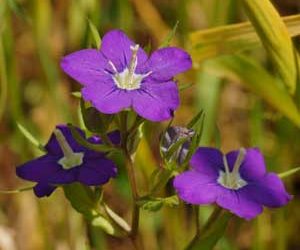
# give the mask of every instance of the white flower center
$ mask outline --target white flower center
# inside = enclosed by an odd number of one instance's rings
[[[54,132],[55,135],[59,145],[62,150],[64,155],[58,162],[64,169],[70,169],[81,165],[83,162],[84,153],[80,152],[74,152],[69,144],[63,134],[59,129],[55,129]]]
[[[132,51],[132,56],[130,61],[129,68],[125,68],[121,73],[118,72],[114,64],[110,61],[109,62],[109,63],[112,68],[114,72],[114,74],[113,79],[118,88],[128,90],[135,90],[140,88],[142,80],[146,77],[150,75],[152,73],[151,71],[145,74],[136,74],[135,72],[137,64],[137,54],[139,47],[138,43],[137,45],[129,47]]]
[[[234,164],[234,166],[232,172],[230,172],[230,171],[227,160],[225,154],[223,157],[223,161],[225,169],[225,172],[221,170],[219,173],[219,178],[218,176],[217,182],[223,186],[224,187],[230,189],[237,190],[247,185],[247,182],[243,179],[241,177],[239,173],[239,170],[242,163],[245,157],[246,151],[244,148],[241,148],[239,152],[238,156]]]

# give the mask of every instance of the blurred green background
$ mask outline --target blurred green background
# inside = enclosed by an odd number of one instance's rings
[[[73,51],[92,46],[93,41],[88,19],[96,26],[102,36],[106,31],[116,28],[124,30],[130,37],[143,46],[154,49],[158,47],[178,21],[178,28],[171,44],[182,47],[194,54],[189,37],[191,32],[226,24],[242,22],[247,19],[239,0],[0,0],[0,78],[1,82],[0,103],[0,190],[10,190],[30,185],[15,177],[15,167],[23,162],[39,155],[38,151],[26,140],[17,127],[17,122],[23,125],[44,144],[56,124],[70,122],[78,125],[78,99],[72,96],[71,92],[80,90],[80,85],[69,78],[60,70],[59,63],[61,57]],[[300,166],[300,134],[296,126],[264,101],[264,95],[254,94],[242,85],[239,80],[216,75],[213,71],[205,71],[206,60],[194,61],[194,69],[178,78],[181,85],[192,83],[191,87],[181,92],[181,107],[176,113],[175,124],[184,125],[201,109],[205,109],[206,117],[202,144],[220,146],[225,152],[239,147],[260,146],[265,155],[269,170],[280,172]],[[36,199],[31,191],[14,194],[0,194],[0,249],[7,250],[72,249],[88,249],[86,245],[86,226],[81,216],[73,210],[65,199],[61,190],[57,190],[50,198]],[[225,235],[215,249],[274,249],[278,250],[291,249],[300,250],[300,214],[299,210],[300,178],[297,174],[284,180],[294,199],[287,207],[276,211],[266,210],[264,214],[249,223],[236,218],[231,221]],[[165,250],[182,249],[193,236],[195,219],[191,207],[181,204],[179,208],[164,208],[156,213],[142,211],[141,234],[147,250],[161,249]],[[166,124],[147,124],[145,130],[146,138],[142,142],[138,150],[136,166],[140,193],[148,191],[150,174],[160,165],[158,146],[159,135]],[[105,187],[105,199],[117,212],[128,220],[130,216],[130,196],[126,173],[120,168],[120,176]],[[89,231],[99,249],[131,249],[130,242],[105,236],[100,230]],[[273,0],[274,4],[282,16],[300,13],[300,2],[296,0]],[[262,45],[245,52],[272,74],[274,73]],[[211,207],[200,209],[200,218],[203,222],[211,211]],[[169,187],[161,193],[172,194]],[[299,108],[300,102],[296,95],[295,102]],[[297,48],[297,38],[293,40]]]

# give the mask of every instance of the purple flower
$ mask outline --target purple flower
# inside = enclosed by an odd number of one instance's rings
[[[143,118],[153,121],[161,121],[171,118],[175,109],[179,106],[179,95],[176,83],[172,80],[174,76],[187,70],[191,67],[191,59],[189,55],[181,49],[173,47],[163,48],[156,50],[149,58],[143,49],[133,42],[120,30],[114,30],[107,33],[103,38],[100,50],[92,49],[86,49],[78,51],[64,57],[61,63],[62,69],[73,78],[78,81],[83,85],[82,96],[101,112],[107,114],[112,114],[117,113],[123,109],[132,108]]]
[[[67,126],[62,125],[57,126],[45,147],[47,154],[17,167],[16,172],[19,177],[30,181],[37,182],[37,184],[34,188],[34,192],[39,197],[48,196],[55,190],[56,185],[65,184],[69,184],[75,182],[79,182],[85,185],[97,186],[102,185],[109,181],[110,177],[116,177],[117,169],[115,165],[111,160],[107,159],[103,153],[90,150],[78,144],[72,136],[70,129]],[[112,132],[109,136],[112,142],[116,144],[119,143],[120,138],[118,132]],[[101,140],[96,136],[88,138],[88,141],[95,144],[100,144]],[[84,137],[84,132],[78,128],[79,133]]]
[[[291,197],[286,191],[282,182],[276,174],[272,173],[267,173],[263,157],[258,148],[242,149],[238,151],[232,151],[225,155],[215,148],[198,148],[190,162],[192,169],[181,174],[176,177],[173,184],[180,198],[188,203],[201,205],[215,203],[240,217],[247,219],[251,219],[255,217],[263,211],[263,206],[274,208],[283,206],[287,204]]]

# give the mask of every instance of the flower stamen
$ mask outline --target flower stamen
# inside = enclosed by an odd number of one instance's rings
[[[62,132],[58,129],[55,129],[54,132],[54,136],[55,134],[58,143],[64,155],[58,162],[64,169],[70,169],[74,167],[79,166],[83,163],[83,159],[84,153],[80,152],[74,152],[73,150],[67,141],[65,137]]]
[[[115,66],[112,61],[109,60],[108,62],[112,68],[115,74],[118,74],[118,72]]]
[[[137,43],[135,46],[131,46],[130,48],[132,52],[132,55],[129,68],[129,74],[131,78],[132,78],[136,68],[137,64],[137,54],[139,47],[139,46]],[[131,80],[132,82],[132,79]]]
[[[116,68],[114,64],[110,61],[109,62],[114,72],[113,79],[118,88],[126,90],[135,90],[140,88],[143,79],[153,73],[150,71],[144,74],[139,74],[135,73],[136,67],[137,67],[138,59],[137,54],[139,49],[139,45],[137,43],[135,46],[131,46],[130,48],[132,52],[132,54],[129,65],[123,71],[119,73]]]
[[[239,153],[236,161],[235,162],[232,173],[234,174],[238,174],[239,172],[240,167],[244,160],[246,154],[246,150],[243,148],[242,147],[239,151]]]
[[[246,150],[243,148],[241,148],[238,155],[233,167],[232,171],[230,171],[230,170],[227,159],[225,155],[223,157],[223,165],[224,163],[225,173],[224,171],[220,171],[218,180],[218,183],[227,188],[235,190],[239,189],[248,184],[247,183],[247,182],[241,178],[240,173],[239,175],[239,170],[244,160],[246,154]]]

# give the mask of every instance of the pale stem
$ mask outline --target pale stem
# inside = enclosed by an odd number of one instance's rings
[[[223,155],[223,161],[225,169],[225,183],[227,183],[227,185],[230,181],[229,179],[231,178],[229,166],[227,160],[226,155]]]
[[[130,63],[129,71],[129,75],[132,77],[136,68],[137,64],[137,51],[138,53],[139,46],[137,43],[135,46],[131,46],[130,48],[132,51],[132,55]]]
[[[63,153],[66,158],[71,158],[74,154],[73,150],[72,149],[66,139],[63,134],[59,129],[55,129],[54,132],[54,133],[59,144],[61,149],[62,149]]]
[[[109,60],[108,62],[112,68],[114,72],[114,73],[118,75],[118,72],[115,66],[112,61]]]
[[[232,173],[235,175],[237,175],[239,173],[239,169],[241,165],[244,160],[246,154],[246,150],[243,148],[242,147],[239,151],[239,153],[236,161],[235,162]]]

